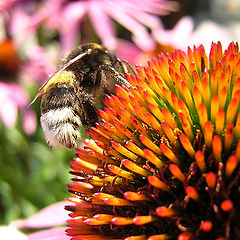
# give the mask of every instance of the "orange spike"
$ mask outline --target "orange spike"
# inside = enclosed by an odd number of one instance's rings
[[[210,92],[208,80],[205,78],[204,78],[202,82],[202,86],[204,90],[203,93],[202,91],[204,103],[207,108],[209,108],[210,104]]]
[[[210,150],[212,146],[212,139],[214,131],[214,128],[210,121],[207,121],[204,125],[203,129],[204,137],[206,145]]]
[[[233,209],[233,205],[232,201],[228,200],[224,200],[223,203],[222,201],[220,206],[223,211],[227,212]]]
[[[170,107],[172,107],[174,111],[178,113],[180,111],[179,107],[178,100],[177,96],[172,92],[171,94],[171,98],[172,100],[173,106]]]
[[[159,147],[154,143],[146,136],[141,134],[139,137],[140,141],[147,147],[158,154],[161,155],[162,153]]]
[[[182,99],[178,98],[179,113],[180,112],[181,112],[187,117],[188,121],[192,122],[191,121],[191,117],[189,113],[189,111],[186,105]]]
[[[115,225],[121,226],[133,224],[133,219],[128,217],[116,217],[112,219],[111,223]]]
[[[169,235],[165,234],[160,234],[158,235],[153,235],[147,238],[149,239],[146,240],[167,240],[173,238]]]
[[[171,113],[168,109],[163,108],[162,111],[162,113],[166,122],[167,122],[172,129],[178,128],[177,127],[177,125],[172,114]]]
[[[103,225],[108,224],[112,221],[103,221],[92,218],[89,218],[83,222],[88,225]]]
[[[104,202],[109,205],[114,206],[136,206],[136,204],[130,201],[124,199],[118,198],[114,196],[110,195],[110,196],[104,199]]]
[[[71,184],[68,184],[68,188],[72,191],[84,194],[92,195],[94,193],[94,189],[93,185],[88,183],[82,182],[73,181],[75,182]]]
[[[120,144],[118,142],[112,141],[111,144],[112,147],[117,151],[128,158],[132,159],[130,160],[135,160],[137,157],[137,155],[136,155],[130,151],[128,150]]]
[[[218,93],[220,93],[220,92],[223,88],[224,86],[226,89],[227,92],[227,86],[226,88],[227,80],[225,73],[223,71],[220,73],[220,77],[218,83]]]
[[[179,138],[181,143],[183,147],[187,152],[191,158],[194,158],[195,152],[195,150],[194,150],[190,140],[189,139],[185,134],[180,134]]]
[[[236,156],[232,155],[231,155],[226,162],[225,169],[225,173],[227,177],[230,177],[231,176],[233,172],[236,168],[238,164],[238,162]]]
[[[99,116],[103,119],[108,122],[110,122],[112,119],[110,115],[104,111],[100,109],[98,111]]]
[[[161,125],[163,130],[170,141],[171,142],[176,146],[177,144],[178,146],[177,137],[174,133],[174,132],[170,127],[167,122],[162,122]]]
[[[118,175],[118,176],[126,178],[132,180],[134,180],[135,176],[134,178],[134,174],[124,170],[114,165],[108,165],[108,169],[113,173]]]
[[[210,232],[212,229],[212,222],[208,220],[204,220],[206,221],[202,221],[200,227],[202,231],[206,232]]]
[[[185,189],[185,191],[188,197],[189,197],[195,201],[198,201],[199,199],[199,195],[196,189],[195,188],[191,186],[187,186]]]
[[[220,100],[219,103],[219,107],[222,109],[224,109],[225,104],[227,96],[227,91],[226,87],[223,87],[219,93],[219,96],[222,96],[218,99]]]
[[[191,111],[193,111],[193,107],[194,105],[193,100],[191,95],[190,90],[186,83],[183,81],[182,82],[182,93],[188,106]]]
[[[217,94],[214,94],[211,100],[211,118],[212,122],[215,122],[217,113],[219,109],[219,98]]]
[[[159,157],[156,156],[151,150],[147,149],[143,149],[144,155],[144,156],[148,161],[152,163],[159,168],[161,168],[165,165],[164,164]]]
[[[164,81],[162,81],[161,77],[157,76],[155,76],[155,81],[158,87],[156,90],[158,90],[159,97],[160,96],[163,100],[165,98],[163,92],[163,90],[162,90],[164,86],[166,88],[167,87]]]
[[[140,134],[145,134],[143,135],[148,136],[147,132],[142,125],[137,119],[138,118],[136,118],[132,116],[130,116],[130,121],[132,124]]]
[[[157,207],[156,210],[156,214],[161,217],[170,217],[178,215],[177,211],[173,209],[163,206],[159,206],[161,207]]]
[[[193,74],[194,80],[194,84],[196,87],[200,92],[201,93],[203,91],[202,84],[201,80],[198,74],[194,68]]]
[[[114,120],[116,120],[120,122],[120,124],[124,125],[131,129],[133,128],[133,124],[132,126],[131,121],[130,121],[129,123],[129,119],[131,120],[131,117],[132,117],[130,113],[126,110],[122,108],[119,108],[120,116],[121,117],[119,121],[116,117]]]
[[[135,143],[141,146],[141,144],[139,140],[128,128],[128,127],[123,125],[117,121],[113,121],[113,123],[117,130],[119,131],[130,139]]]
[[[159,177],[153,176],[149,176],[148,179],[149,184],[150,184],[154,187],[158,188],[164,191],[171,192],[170,187],[165,183],[158,178]]]
[[[99,159],[93,157],[91,153],[92,152],[87,152],[83,149],[78,149],[77,152],[78,152],[77,157],[75,160],[75,163],[78,163],[85,167],[86,167],[94,171],[99,167],[101,166],[101,161],[100,163]]]
[[[129,160],[125,159],[123,161],[122,159],[122,164],[128,169],[134,172],[143,176],[147,177],[153,174],[150,173],[152,172],[150,172],[146,170],[134,163]]]
[[[214,95],[217,93],[217,83],[218,83],[215,69],[213,69],[211,73],[211,79],[210,77],[211,84],[210,82],[211,86],[211,94]]]
[[[79,160],[77,163],[75,159],[72,163],[71,161],[71,169],[76,172],[81,172],[83,171],[88,174],[94,174],[94,172],[98,169],[97,165],[88,163],[87,162],[80,159]]]
[[[229,151],[231,149],[233,141],[233,135],[234,125],[233,123],[229,123],[229,125],[228,123],[225,129],[224,140],[224,147],[226,151]]]
[[[146,112],[147,113],[145,109],[144,110],[143,106],[137,107],[138,106],[133,106],[134,110],[136,114],[139,118],[141,120],[146,124],[149,126],[151,126],[151,122],[149,120],[146,116]]]
[[[169,167],[169,169],[173,176],[174,176],[182,182],[184,182],[186,178],[185,176],[177,165],[173,164],[170,164]]]
[[[140,235],[136,236],[129,236],[123,239],[126,240],[145,240],[148,238],[144,235]]]
[[[137,216],[133,218],[133,223],[136,225],[142,225],[150,223],[155,221],[159,218],[152,216]]]
[[[147,93],[144,89],[143,94],[143,96],[145,100],[149,103],[153,105],[158,105],[156,101],[154,100],[154,96],[156,94],[152,93],[153,95],[150,95],[148,91]]]
[[[121,96],[126,99],[129,99],[129,93],[124,87],[117,85],[115,85],[115,90],[118,96]]]
[[[169,160],[178,165],[179,165],[179,159],[177,157],[172,151],[166,144],[162,144],[161,143],[160,148],[162,152]]]
[[[186,134],[186,135],[190,140],[191,141],[193,140],[194,136],[193,132],[191,126],[192,128],[192,126],[185,115],[184,114],[180,112],[179,115],[179,119],[185,134]]]
[[[170,90],[166,87],[162,87],[162,89],[164,96],[169,104],[170,104],[173,109],[174,109],[174,105],[172,101],[172,95]]]
[[[202,129],[204,128],[204,124],[207,122],[208,118],[207,110],[206,106],[202,103],[201,103],[198,108],[199,109],[197,109],[200,122],[201,127]]]
[[[198,109],[199,105],[202,103],[202,99],[200,90],[195,86],[194,85],[193,92],[193,97],[196,108]]]
[[[191,240],[192,236],[192,233],[190,232],[185,232],[180,234],[179,233],[177,240]]]
[[[238,99],[234,97],[230,102],[227,109],[226,118],[226,123],[232,123],[237,112],[237,111],[239,104],[239,100],[236,100]]]
[[[206,182],[209,188],[213,189],[216,185],[216,182],[217,178],[215,173],[211,172],[209,172],[208,174],[207,172],[206,178]]]
[[[221,138],[217,135],[216,134],[213,138],[212,143],[212,148],[214,157],[216,161],[221,161],[222,144]]]
[[[144,157],[144,153],[142,149],[135,144],[134,144],[132,140],[127,141],[125,142],[125,146],[131,151],[138,155],[139,156],[140,156]]]
[[[201,172],[205,172],[206,168],[205,157],[202,151],[198,150],[195,154],[195,160]]]
[[[218,135],[222,135],[222,133],[225,121],[225,114],[224,110],[220,109],[217,113],[215,124],[216,128],[216,132]]]
[[[158,120],[162,121],[160,122],[164,121],[164,116],[161,111],[159,107],[157,106],[159,105],[153,105],[149,103],[148,105],[150,110]]]
[[[147,112],[146,114],[146,118],[147,118],[150,125],[152,129],[156,130],[158,133],[159,134],[162,136],[164,134],[160,123],[159,122],[152,114]]]
[[[125,199],[132,201],[152,201],[152,198],[144,194],[134,192],[128,191],[129,192],[125,192],[124,195]]]
[[[83,141],[87,148],[88,148],[95,151],[95,153],[101,154],[102,156],[103,152],[103,149],[99,147],[93,139],[83,139]],[[100,160],[102,160],[101,158]]]
[[[238,78],[235,82],[233,86],[232,92],[232,96],[235,96],[235,94],[238,90],[239,92],[240,86],[240,78]]]

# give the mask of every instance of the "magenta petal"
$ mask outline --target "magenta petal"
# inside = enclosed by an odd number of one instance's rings
[[[14,222],[12,225],[16,226],[18,228],[43,228],[55,226],[65,224],[68,217],[67,211],[63,208],[70,203],[63,201],[60,202],[56,203],[49,206],[39,211],[39,212],[23,221]]]
[[[66,236],[65,229],[67,229],[63,227],[61,228],[57,228],[45,230],[39,231],[28,235],[29,240],[69,240],[69,238],[70,237]]]

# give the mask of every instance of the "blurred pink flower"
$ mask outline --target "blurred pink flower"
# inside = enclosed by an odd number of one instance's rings
[[[56,70],[56,64],[53,62],[59,57],[60,59],[59,53],[52,53],[45,48],[40,46],[34,45],[36,46],[31,46],[27,49],[26,50],[26,54],[27,60],[23,62],[22,63],[22,70],[21,74],[23,79],[26,81],[33,83],[37,83],[41,84],[47,80],[50,74],[54,73]]]
[[[6,127],[13,127],[16,123],[18,113],[18,109],[21,109],[23,113],[23,120],[22,122],[25,133],[30,134],[34,133],[36,129],[36,117],[34,112],[30,109],[29,108],[26,112],[26,107],[29,103],[29,99],[27,95],[23,89],[21,88],[19,84],[15,83],[5,83],[0,81],[0,101],[2,105],[0,109],[0,117],[3,123]]]
[[[148,31],[148,29],[155,32],[162,27],[158,15],[166,15],[172,11],[178,10],[178,5],[176,2],[164,0],[155,1],[143,0],[118,0],[114,1],[110,0],[92,0],[71,2],[66,0],[49,0],[42,3],[36,11],[32,13],[27,13],[23,6],[26,8],[26,5],[16,4],[12,10],[11,34],[15,35],[27,30],[28,34],[37,29],[42,22],[46,28],[46,29],[59,31],[62,47],[64,52],[68,51],[74,46],[79,35],[79,30],[87,16],[89,17],[93,26],[103,45],[112,50],[116,48],[118,41],[115,31],[114,20],[132,33],[132,39],[139,48],[145,51],[152,50],[155,46],[155,41],[152,36]],[[83,35],[87,33],[82,32]]]
[[[8,8],[12,6],[13,6],[16,1],[17,0],[1,0],[0,3],[0,11]]]
[[[65,229],[66,229],[65,225],[67,221],[68,217],[68,213],[67,212],[64,208],[68,203],[69,206],[69,202],[62,201],[51,205],[39,211],[39,212],[32,216],[24,220],[16,221],[11,223],[11,227],[12,226],[18,229],[43,229],[45,230],[40,230],[27,235],[28,240],[67,240],[70,238],[66,236]],[[45,228],[50,228],[48,229]]]
[[[10,39],[6,39],[0,43],[0,101],[2,105],[0,109],[0,118],[6,127],[13,127],[15,126],[18,114],[18,110],[21,110],[23,117],[22,125],[24,130],[26,134],[31,134],[35,132],[36,128],[36,120],[35,113],[30,109],[25,109],[29,103],[29,98],[27,94],[24,90],[16,80],[21,74],[20,68],[21,62],[17,55],[17,50],[13,43]]]

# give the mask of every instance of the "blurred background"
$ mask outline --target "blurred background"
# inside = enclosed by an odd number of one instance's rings
[[[49,204],[63,200],[68,196],[65,186],[69,181],[69,164],[75,152],[63,149],[51,150],[46,146],[39,121],[40,114],[39,100],[27,109],[27,106],[34,97],[39,87],[47,80],[49,75],[55,72],[62,57],[73,48],[82,43],[91,42],[100,43],[115,53],[120,58],[127,61],[132,65],[139,64],[146,64],[146,60],[155,56],[160,52],[169,53],[178,47],[187,52],[187,47],[203,43],[208,52],[212,41],[220,41],[225,48],[231,41],[238,41],[240,37],[240,0],[178,0],[173,1],[161,0],[84,0],[80,1],[60,0],[0,0],[0,160],[0,224],[7,224],[12,221],[30,216]]]

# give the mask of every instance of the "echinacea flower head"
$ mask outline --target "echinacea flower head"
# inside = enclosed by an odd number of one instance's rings
[[[240,192],[240,115],[239,111],[240,85],[240,56],[238,44],[232,42],[224,52],[220,43],[213,43],[208,58],[203,46],[189,48],[187,53],[177,50],[167,55],[162,54],[148,62],[147,67],[136,66],[138,76],[128,75],[127,78],[132,87],[124,86],[116,86],[116,95],[107,96],[104,101],[106,109],[98,111],[103,121],[86,131],[91,139],[84,140],[85,147],[77,149],[76,157],[71,164],[72,173],[74,177],[68,187],[73,194],[69,201],[73,204],[65,208],[71,211],[67,234],[72,236],[72,240],[89,239],[161,240],[168,239],[188,240],[193,239],[240,239],[240,208],[239,204]]]

